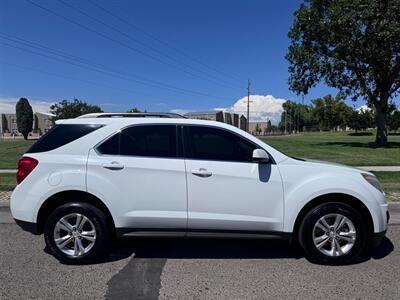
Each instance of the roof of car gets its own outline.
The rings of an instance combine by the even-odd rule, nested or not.
[[[112,117],[94,117],[92,118],[88,117],[83,118],[67,119],[57,120],[55,124],[101,124],[105,125],[110,124],[120,124],[125,126],[131,124],[144,124],[157,123],[164,124],[168,123],[175,124],[191,124],[214,125],[222,127],[232,127],[234,126],[225,123],[208,120],[204,120],[183,118],[169,118],[151,117],[139,118],[141,117],[128,118],[120,117],[122,118]]]
[[[82,119],[80,118],[135,118],[146,118],[150,117],[163,118],[185,118],[185,117],[179,114],[173,113],[153,112],[135,113],[130,113],[127,112],[123,113],[93,113],[82,115],[76,118]]]

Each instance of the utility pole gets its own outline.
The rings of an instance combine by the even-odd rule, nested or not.
[[[247,98],[247,132],[250,132],[250,126],[249,128],[250,119],[249,121],[250,115],[249,117],[250,109],[250,81],[248,78],[248,84],[247,89],[248,93]]]

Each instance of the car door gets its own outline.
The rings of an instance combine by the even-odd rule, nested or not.
[[[137,231],[146,230],[156,230],[181,229],[183,235],[187,225],[187,205],[186,180],[184,160],[178,152],[177,129],[176,125],[166,124],[151,124],[149,125],[136,125],[126,128],[115,134],[99,145],[95,151],[91,151],[88,160],[88,177],[87,182],[88,190],[92,189],[108,201],[117,210],[119,227],[130,228]]]
[[[260,147],[235,133],[228,130],[216,127],[191,125],[184,128],[185,161],[187,173],[188,201],[188,231],[195,231],[251,231],[263,232],[276,231],[281,231],[283,227],[283,191],[280,173],[274,162],[260,164],[252,161],[252,151]]]

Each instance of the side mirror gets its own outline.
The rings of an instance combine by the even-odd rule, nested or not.
[[[268,153],[265,150],[261,149],[256,149],[253,151],[253,155],[252,157],[254,162],[261,163],[268,163],[270,160]]]

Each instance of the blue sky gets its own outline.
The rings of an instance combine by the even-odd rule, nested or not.
[[[253,94],[266,95],[297,101],[302,100],[288,89],[288,64],[284,57],[289,43],[287,33],[293,21],[293,13],[299,6],[301,1],[229,0],[212,0],[190,1],[185,0],[107,1],[62,1],[15,0],[0,2],[0,99],[25,96],[30,99],[53,102],[68,99],[78,98],[94,104],[100,104],[105,111],[124,111],[131,107],[137,107],[151,111],[168,111],[173,109],[196,110],[208,110],[218,107],[230,107],[239,99],[246,95],[247,78],[251,78]],[[336,92],[323,84],[312,90],[305,100]],[[62,52],[69,63],[60,62],[60,56],[51,56],[53,49]],[[91,65],[82,66],[77,59],[83,59]],[[34,5],[30,1],[56,13],[56,15]],[[24,45],[14,38],[22,39],[30,43]],[[36,47],[45,46],[45,50],[31,47],[33,41]],[[69,6],[77,7],[82,13],[77,12]],[[115,15],[118,19],[104,11],[101,7]],[[14,47],[28,49],[28,52]]]

